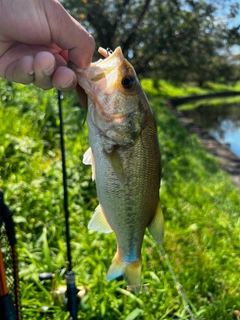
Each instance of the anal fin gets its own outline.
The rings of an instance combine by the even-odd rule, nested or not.
[[[107,221],[101,206],[99,204],[96,208],[92,218],[89,223],[88,226],[89,229],[105,233],[110,233],[113,231]]]

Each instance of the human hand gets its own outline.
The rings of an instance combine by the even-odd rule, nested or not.
[[[90,64],[95,46],[94,40],[80,24],[67,13],[60,3],[56,0],[0,0],[0,76],[10,81],[26,84],[33,83],[37,86],[43,89],[49,89],[53,87],[63,91],[70,91],[77,87],[77,77],[73,70],[67,67],[67,62],[71,61],[77,66],[83,69],[87,68]]]

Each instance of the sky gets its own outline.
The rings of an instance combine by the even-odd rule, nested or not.
[[[230,28],[240,26],[240,6],[239,9],[239,13],[234,17],[236,18],[228,18],[229,10],[230,12],[230,8],[231,7],[227,6],[223,9],[221,5],[219,5],[219,9],[218,13],[216,17],[216,21],[222,21],[223,23],[227,23]],[[231,50],[230,50],[232,54],[236,55],[240,54],[240,45],[236,45],[232,46]],[[237,2],[237,0],[230,0],[229,4],[232,3]],[[227,3],[228,2],[225,2],[225,6]],[[216,2],[220,0],[215,0]],[[240,28],[239,31],[240,33]]]

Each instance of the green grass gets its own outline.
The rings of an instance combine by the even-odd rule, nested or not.
[[[180,97],[187,96],[202,95],[212,93],[224,92],[229,91],[240,91],[240,81],[235,83],[234,85],[213,83],[209,82],[205,83],[204,87],[200,88],[190,84],[183,84],[180,86],[177,84],[165,81],[166,80],[158,79],[153,80],[151,79],[141,79],[141,83],[146,93],[151,95],[155,95],[159,97],[166,98]]]
[[[201,88],[191,85],[184,84],[180,87],[173,83],[168,82],[164,80],[143,79],[141,82],[144,89],[147,94],[161,98],[161,102],[165,99],[180,97],[193,96],[215,93],[231,91],[240,91],[240,82],[237,82],[233,85],[222,84],[207,82],[203,88]],[[178,109],[183,110],[189,110],[197,108],[206,105],[210,107],[216,106],[220,104],[225,105],[230,105],[234,103],[240,103],[240,96],[230,97],[213,98],[203,99],[195,101],[191,101],[178,107]]]
[[[164,100],[169,94],[169,89],[175,95],[198,92],[199,88],[178,88],[165,82],[161,90],[149,80],[143,80],[143,84],[155,113],[158,126],[163,166],[161,193],[161,199],[165,220],[165,236],[164,247],[178,279],[184,289],[196,319],[205,320],[217,319],[222,320],[234,319],[234,310],[240,310],[239,261],[240,239],[240,191],[233,184],[228,176],[220,170],[217,161],[207,153],[200,144],[196,136],[190,136],[164,105]],[[67,319],[68,315],[61,303],[51,295],[51,282],[41,283],[38,279],[38,273],[43,271],[56,272],[55,280],[56,286],[64,284],[63,274],[65,270],[66,250],[65,246],[61,162],[59,146],[58,119],[55,91],[44,92],[31,86],[26,87],[15,84],[10,85],[0,80],[0,186],[5,192],[7,202],[14,213],[18,241],[22,302],[24,319]],[[69,192],[71,239],[74,270],[76,274],[77,284],[85,286],[88,291],[79,309],[79,319],[117,319],[121,320],[142,319],[190,319],[183,302],[178,293],[167,265],[158,246],[146,231],[143,248],[143,282],[147,285],[140,295],[136,295],[125,290],[125,282],[105,281],[107,270],[115,253],[116,247],[114,236],[89,231],[86,226],[97,204],[95,185],[91,180],[90,168],[82,164],[82,155],[88,147],[86,126],[81,126],[84,116],[73,93],[64,97],[64,120]],[[50,306],[53,314],[43,315],[40,308],[44,305]]]
[[[163,98],[178,97],[192,95],[196,95],[209,93],[210,90],[206,88],[201,88],[193,86],[185,85],[183,85],[180,87],[173,83],[171,83],[161,79],[161,80],[144,79],[140,81],[142,85],[146,94],[153,95]]]
[[[179,110],[192,110],[197,108],[201,106],[206,106],[206,104],[209,108],[212,107],[222,105],[226,106],[234,104],[239,104],[240,102],[240,96],[235,96],[237,97],[220,98],[204,99],[203,99],[193,102],[189,102],[178,107]]]

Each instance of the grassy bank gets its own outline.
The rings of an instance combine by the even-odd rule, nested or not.
[[[232,183],[227,175],[220,170],[218,164],[201,146],[195,136],[190,136],[180,125],[164,105],[165,94],[153,82],[146,80],[143,84],[155,113],[158,126],[163,166],[161,197],[162,206],[165,218],[165,236],[164,247],[179,281],[183,286],[196,319],[215,319],[224,320],[237,319],[234,315],[234,310],[240,310],[239,263],[240,237],[240,192]],[[48,282],[44,284],[38,281],[38,273],[42,271],[56,272],[56,285],[64,284],[62,278],[65,268],[66,251],[65,246],[61,177],[61,161],[59,147],[58,118],[55,91],[44,92],[30,86],[10,85],[1,80],[0,99],[0,186],[5,192],[7,202],[14,213],[18,243],[22,300],[24,319],[67,319],[67,313],[62,310],[59,302],[52,306],[51,286]],[[95,186],[91,179],[90,167],[82,165],[82,155],[88,147],[86,126],[82,125],[83,114],[74,95],[64,95],[64,113],[68,175],[73,264],[78,284],[86,287],[88,291],[79,311],[79,319],[126,319],[189,319],[186,309],[176,289],[167,265],[150,235],[146,232],[143,248],[143,282],[147,285],[141,294],[135,295],[125,290],[125,282],[105,281],[106,273],[116,249],[114,236],[88,231],[87,224],[97,204]],[[52,314],[44,315],[40,312],[42,304],[51,306]],[[197,88],[174,88],[176,96],[182,91],[197,91]],[[165,91],[170,84],[165,83]]]
[[[145,92],[165,99],[178,98],[192,96],[202,96],[202,95],[232,92],[240,92],[240,81],[232,85],[213,83],[205,83],[205,86],[202,88],[196,87],[192,85],[183,85],[179,87],[175,84],[162,80],[143,79],[142,84],[145,90]],[[207,105],[210,107],[218,106],[219,104],[227,106],[228,105],[240,103],[240,96],[230,96],[228,97],[215,97],[197,100],[198,101],[190,101],[183,103],[178,107],[179,109],[188,110],[197,108],[201,106]]]

